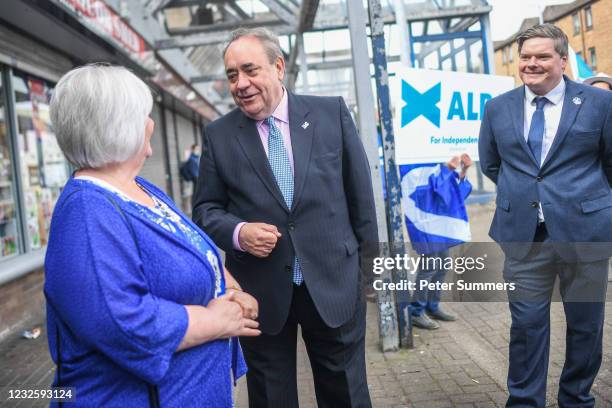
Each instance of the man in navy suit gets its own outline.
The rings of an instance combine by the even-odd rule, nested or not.
[[[236,30],[223,54],[230,90],[238,107],[205,128],[205,147],[200,168],[201,175],[193,211],[194,219],[226,253],[226,265],[245,290],[257,298],[259,303],[261,336],[255,341],[245,338],[241,339],[249,369],[247,376],[249,403],[252,407],[297,407],[296,362],[297,329],[299,324],[311,363],[318,406],[324,407],[371,407],[366,378],[365,357],[365,304],[359,292],[359,254],[366,246],[377,242],[377,227],[370,172],[365,153],[348,110],[342,99],[294,95],[283,86],[285,64],[277,38],[264,28]]]
[[[550,330],[549,312],[554,281],[558,276],[567,323],[566,358],[560,380],[558,399],[560,407],[593,407],[595,402],[589,392],[601,364],[604,306],[607,284],[607,269],[612,234],[612,94],[571,81],[563,75],[568,56],[567,36],[553,24],[542,24],[526,30],[518,36],[519,68],[523,86],[493,99],[487,104],[480,132],[479,153],[483,172],[497,184],[497,207],[489,234],[505,251],[504,279],[517,285],[514,293],[509,293],[512,321],[510,339],[508,382],[509,394],[507,407],[545,407]]]

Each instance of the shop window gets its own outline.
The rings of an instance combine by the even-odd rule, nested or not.
[[[573,29],[573,33],[574,35],[578,35],[580,33],[581,29],[580,15],[579,12],[577,12],[572,15]]]
[[[512,44],[510,47],[509,45],[508,52],[508,60],[511,64],[513,61],[513,49]]]
[[[11,256],[19,253],[19,232],[16,207],[14,178],[13,171],[13,162],[10,151],[8,128],[6,121],[6,112],[4,104],[4,87],[0,76],[0,259],[4,259]]]
[[[589,6],[584,9],[585,15],[585,26],[587,30],[591,30],[593,27],[593,21],[592,12],[592,8]]]
[[[12,78],[12,87],[14,92],[15,108],[17,119],[17,144],[20,157],[20,167],[29,244],[31,249],[38,249],[47,244],[50,222],[53,209],[62,188],[69,176],[67,163],[60,149],[50,122],[49,111],[49,104],[52,88],[51,84],[43,80],[14,71]]]

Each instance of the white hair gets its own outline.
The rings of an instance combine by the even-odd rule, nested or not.
[[[230,33],[230,38],[223,50],[222,55],[224,59],[229,47],[232,43],[243,37],[255,37],[260,41],[268,58],[270,64],[275,64],[278,58],[284,58],[278,37],[270,30],[264,27],[255,27],[253,28],[238,28]]]
[[[71,70],[62,77],[55,87],[50,104],[50,115],[59,145],[69,162],[78,168],[99,168],[112,163],[122,163],[143,149],[145,132],[146,120],[152,109],[153,103],[151,92],[147,85],[125,67],[102,64],[91,64]]]

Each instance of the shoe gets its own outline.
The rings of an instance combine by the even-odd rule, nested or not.
[[[412,324],[415,326],[423,329],[432,330],[438,329],[440,327],[438,323],[430,319],[426,314],[423,314],[419,316],[412,316]]]
[[[456,317],[455,316],[445,312],[441,309],[439,309],[434,312],[427,311],[427,313],[431,318],[442,321],[455,321]]]

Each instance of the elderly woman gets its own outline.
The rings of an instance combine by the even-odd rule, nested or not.
[[[90,65],[69,71],[58,83],[51,102],[51,116],[60,146],[67,159],[78,169],[67,183],[55,207],[45,263],[49,348],[57,367],[54,386],[75,387],[76,406],[99,407],[232,407],[232,381],[246,372],[244,361],[235,336],[258,336],[257,302],[241,290],[236,281],[223,268],[218,251],[213,242],[187,218],[163,192],[137,175],[152,152],[151,145],[154,123],[149,117],[153,104],[150,89],[126,68],[103,65]]]

